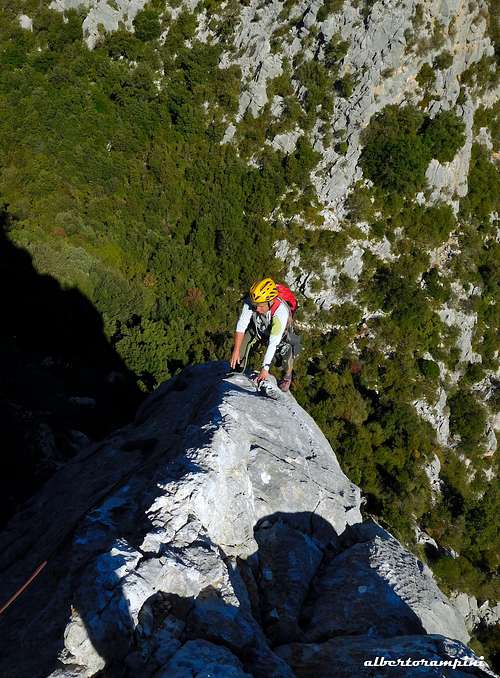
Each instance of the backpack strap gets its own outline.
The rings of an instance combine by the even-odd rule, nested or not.
[[[274,299],[270,310],[271,312],[271,319],[275,314],[280,305],[283,304],[287,307],[289,312],[287,326],[287,330],[292,324],[293,320],[293,316],[291,308],[285,300],[278,296]]]
[[[280,303],[283,303],[283,300],[278,296],[273,300],[270,311],[271,311],[271,317],[274,317],[275,313],[279,307]]]

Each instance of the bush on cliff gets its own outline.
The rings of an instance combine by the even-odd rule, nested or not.
[[[372,118],[369,125],[362,134],[363,151],[360,160],[365,176],[383,190],[409,196],[425,187],[425,173],[430,160],[434,157],[442,162],[451,160],[464,142],[464,124],[451,111],[440,113],[433,120],[429,120],[420,110],[412,106],[401,107],[391,104]]]

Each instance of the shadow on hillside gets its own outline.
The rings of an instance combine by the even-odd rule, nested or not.
[[[76,289],[64,290],[53,277],[36,272],[29,253],[12,243],[8,235],[10,227],[9,215],[0,209],[0,284],[2,292],[2,320],[0,326],[0,422],[3,451],[0,478],[0,528],[20,507],[56,470],[88,443],[130,420],[141,398],[132,375],[127,369],[104,335],[102,319],[91,303]]]

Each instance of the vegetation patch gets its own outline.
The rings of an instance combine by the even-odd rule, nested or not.
[[[473,144],[469,167],[468,188],[468,194],[462,199],[460,208],[463,217],[478,222],[489,220],[492,213],[498,211],[500,191],[500,178],[497,167],[491,162],[488,150],[482,144]]]
[[[443,112],[431,120],[416,108],[410,106],[402,107],[390,105],[373,118],[362,136],[363,150],[360,162],[366,177],[370,179],[377,187],[390,192],[409,196],[425,187],[425,173],[430,160],[434,157],[443,162],[452,159],[465,140],[463,123],[451,112]]]

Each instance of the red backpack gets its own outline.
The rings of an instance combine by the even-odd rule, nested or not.
[[[277,287],[279,294],[273,302],[271,309],[271,316],[273,316],[279,306],[279,302],[283,301],[287,304],[290,310],[292,318],[295,313],[297,309],[298,305],[297,299],[293,293],[285,284],[277,283],[276,287]]]

